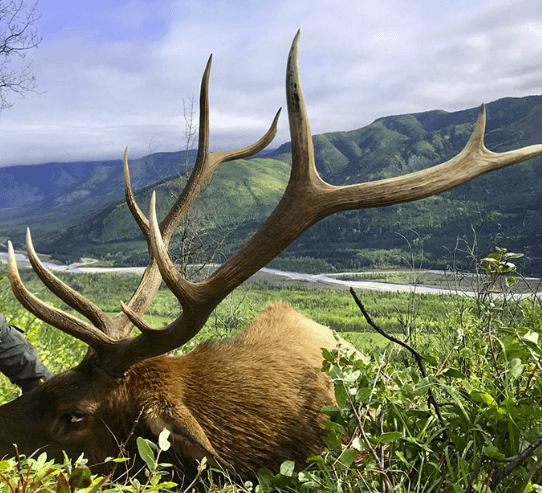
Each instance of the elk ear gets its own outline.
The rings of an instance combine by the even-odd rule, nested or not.
[[[218,454],[207,437],[203,429],[188,409],[178,406],[173,410],[169,410],[168,414],[162,414],[149,413],[146,418],[147,424],[154,435],[157,436],[166,428],[171,432],[169,439],[172,445],[173,451],[187,458],[200,460],[204,457],[214,462],[223,463]]]

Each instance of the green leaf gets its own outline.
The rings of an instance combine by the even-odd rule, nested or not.
[[[495,405],[495,399],[489,394],[484,392],[476,391],[472,391],[470,394],[471,398],[476,402],[485,403],[483,404],[490,405]]]
[[[529,331],[523,336],[523,340],[531,342],[534,344],[538,344],[539,335],[538,333],[531,330],[527,330]]]
[[[270,470],[266,468],[261,468],[256,474],[260,487],[265,491],[272,485],[274,477],[274,475]]]
[[[0,460],[0,471],[8,470],[10,467],[10,461],[6,460],[2,460],[1,462]]]
[[[287,477],[291,477],[294,475],[295,469],[295,462],[290,460],[283,462],[280,467],[280,474]]]
[[[86,488],[90,486],[92,482],[91,479],[92,474],[90,468],[86,467],[73,468],[70,480],[70,485],[74,484],[77,489]]]
[[[334,416],[340,413],[340,409],[337,407],[333,405],[326,405],[321,409],[322,413],[326,414],[330,416]]]
[[[166,428],[165,427],[159,435],[158,439],[158,443],[159,449],[163,451],[167,451],[171,446],[171,444],[168,439],[170,435],[170,431]]]
[[[343,464],[348,467],[350,467],[355,460],[357,454],[356,450],[352,448],[347,448],[349,449],[344,450],[339,458],[339,461]]]
[[[38,471],[46,464],[47,459],[47,455],[44,451],[43,453],[39,455],[39,456],[36,460],[32,468]]]
[[[341,424],[333,422],[326,420],[321,420],[321,422],[327,429],[341,433],[341,434],[345,432],[345,429]]]
[[[405,457],[405,456],[400,450],[396,450],[395,453],[396,456],[410,469],[411,467],[410,461],[408,461]]]
[[[510,362],[510,374],[513,379],[518,379],[523,374],[524,368],[523,364],[519,358],[513,358]]]
[[[60,472],[57,477],[56,493],[70,493],[70,487],[67,480],[65,476],[62,472]]]
[[[359,388],[356,394],[355,398],[356,402],[363,402],[369,400],[372,394],[372,388],[364,387],[360,388]]]
[[[398,439],[402,438],[403,434],[400,432],[389,432],[387,433],[383,433],[379,438],[379,443],[389,443]]]
[[[140,457],[144,460],[148,467],[151,471],[155,471],[156,467],[156,463],[152,446],[153,445],[151,441],[143,438],[139,436],[136,441],[138,450]]]
[[[483,454],[487,455],[489,458],[494,459],[503,459],[505,458],[505,454],[504,454],[497,449],[498,448],[493,445],[489,445],[483,448]]]
[[[482,259],[482,261],[492,262],[495,261],[499,261],[503,252],[499,251],[498,251],[488,255],[487,257]]]
[[[336,452],[340,451],[342,446],[342,439],[343,433],[331,431],[327,436],[323,437],[323,441],[328,449]]]
[[[178,483],[172,482],[173,481],[169,481],[167,482],[161,483],[156,486],[158,486],[160,490],[165,489],[171,489],[169,490],[175,489],[178,487]]]
[[[344,377],[344,381],[346,385],[355,385],[357,381],[361,375],[361,373],[358,369],[354,371],[347,371],[343,372]]]
[[[335,395],[337,403],[339,407],[343,407],[348,404],[348,392],[344,385],[342,384],[337,384],[335,387]]]
[[[357,437],[353,439],[352,444],[352,448],[353,448],[358,451],[362,451],[365,450],[365,445],[361,438],[359,437]]]
[[[438,360],[432,355],[423,355],[427,363],[433,366],[437,366],[438,364]]]
[[[509,287],[516,284],[516,278],[512,276],[509,276],[506,280],[506,286]]]
[[[499,273],[504,274],[511,273],[516,271],[516,265],[510,262],[505,262],[500,265]]]
[[[328,349],[324,348],[322,348],[322,355],[327,362],[333,363],[336,359],[336,358]]]
[[[323,457],[319,455],[315,455],[317,456],[310,456],[310,457],[306,459],[306,461],[308,464],[313,463],[315,463],[322,467],[325,465],[325,461]]]
[[[343,377],[343,373],[341,369],[336,365],[331,365],[329,371],[330,378],[333,380],[342,380]]]
[[[443,373],[446,377],[453,378],[463,379],[467,377],[465,374],[459,370],[454,368],[447,368]]]
[[[481,264],[480,267],[488,272],[491,272],[491,268],[489,266]]]

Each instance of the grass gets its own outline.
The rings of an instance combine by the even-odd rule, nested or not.
[[[281,300],[289,303],[306,316],[335,329],[347,340],[360,349],[383,348],[387,342],[368,327],[347,291],[288,286],[273,286],[267,277],[264,282],[248,282],[229,295],[213,313],[203,330],[185,348],[189,349],[204,339],[230,337],[249,324],[259,311],[271,302]],[[430,329],[443,322],[453,307],[453,298],[446,296],[377,292],[366,291],[360,294],[365,304],[381,327],[393,333],[401,333],[413,324]],[[38,320],[19,306],[5,280],[1,283],[0,312],[4,313],[11,323],[22,328],[31,342],[38,348],[40,358],[56,373],[74,366],[79,362],[85,351],[85,344]],[[128,301],[139,282],[139,276],[114,273],[104,274],[84,274],[58,273],[59,277],[103,309],[110,316],[115,316],[120,310],[120,300]],[[179,302],[164,286],[158,293],[144,317],[151,325],[158,327],[168,325],[180,312]],[[60,308],[74,312],[47,290],[31,270],[21,268],[21,275],[28,289],[41,299]],[[19,391],[0,373],[0,403],[12,399]],[[5,276],[0,269],[0,279]]]
[[[481,303],[479,299],[429,294],[372,292],[368,291],[358,293],[373,319],[384,329],[409,340],[424,357],[428,378],[422,378],[406,349],[389,345],[387,340],[369,328],[346,291],[313,289],[253,282],[242,286],[224,300],[201,331],[183,350],[189,350],[201,341],[230,337],[247,325],[265,305],[274,300],[286,301],[310,318],[340,330],[340,335],[364,353],[358,361],[342,361],[330,361],[330,373],[336,384],[349,387],[348,392],[336,394],[341,410],[330,409],[330,430],[335,431],[337,440],[328,442],[328,450],[299,475],[285,465],[280,474],[267,473],[259,478],[260,490],[245,484],[245,490],[213,488],[207,491],[317,491],[321,492],[358,491],[365,493],[381,491],[380,472],[374,461],[381,455],[390,465],[387,472],[399,493],[425,492],[446,478],[447,491],[464,491],[471,478],[478,479],[472,469],[481,456],[514,457],[539,435],[542,428],[542,409],[537,396],[542,395],[542,378],[537,370],[542,353],[536,343],[542,320],[541,306],[539,298],[522,301]],[[84,344],[36,319],[20,307],[7,289],[0,289],[0,310],[14,323],[25,329],[28,339],[39,348],[39,357],[55,372],[73,367],[86,351]],[[119,300],[127,300],[139,282],[138,277],[119,274],[80,275],[60,274],[62,278],[111,314],[117,313]],[[179,314],[179,303],[167,289],[160,289],[145,318],[155,326],[164,326]],[[352,430],[353,438],[346,447],[339,437],[342,431],[355,424],[359,413],[369,413],[363,428],[368,444],[378,452],[374,457],[366,451],[359,427]],[[533,489],[518,488],[531,469],[536,472],[539,456],[533,456],[513,475],[506,479],[514,488],[505,491],[542,491]],[[34,294],[61,307],[62,303],[54,299],[29,271],[23,271],[24,280]],[[483,487],[502,467],[501,463],[485,460],[475,491],[490,491]],[[0,403],[13,399],[19,391],[0,375]],[[428,385],[441,404],[443,423],[436,420],[428,403]],[[351,415],[350,398],[357,407],[358,415]],[[110,489],[127,491],[123,485],[110,484]],[[443,439],[444,427],[450,439]],[[401,273],[398,278],[409,279]]]
[[[367,332],[341,332],[340,335],[341,337],[358,349],[362,351],[370,351],[374,349],[386,347],[389,343],[389,340],[377,333]]]

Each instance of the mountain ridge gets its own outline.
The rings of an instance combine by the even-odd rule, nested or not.
[[[482,247],[490,248],[506,237],[508,246],[519,249],[530,257],[533,269],[542,272],[541,220],[542,214],[542,159],[537,159],[483,176],[456,189],[423,201],[382,209],[345,213],[316,225],[289,248],[282,258],[310,257],[339,268],[367,267],[361,259],[369,251],[404,250],[405,237],[416,229],[418,237],[414,243],[422,243],[426,251],[417,252],[421,260],[440,267],[438,250],[451,250],[458,237],[470,235],[472,224],[485,228]],[[419,113],[383,117],[362,128],[343,132],[332,132],[313,136],[317,169],[324,180],[340,185],[393,177],[428,167],[449,159],[463,148],[472,131],[479,109],[471,108],[455,112],[436,110]],[[22,243],[22,223],[30,223],[43,250],[65,255],[70,253],[104,255],[108,248],[118,252],[109,255],[123,263],[119,250],[126,247],[127,242],[139,242],[139,248],[144,248],[138,229],[127,225],[133,222],[123,205],[121,169],[114,166],[93,169],[58,193],[28,206],[4,211],[0,226],[1,236],[9,235],[17,242]],[[273,207],[286,184],[291,155],[291,143],[286,143],[265,154],[221,166],[202,200],[217,205],[213,196],[233,195],[244,201],[242,207],[231,198],[224,198],[223,215],[212,227],[225,226],[239,210],[251,211],[236,234],[229,235],[233,246],[239,244]],[[523,98],[506,98],[487,104],[486,146],[493,151],[500,152],[542,142],[542,96],[530,96]],[[158,188],[162,211],[173,182],[179,178],[179,168],[184,169],[184,155],[180,152],[149,155],[130,163],[132,182],[143,204],[147,203],[150,187]],[[191,165],[196,154],[193,150],[188,159]]]

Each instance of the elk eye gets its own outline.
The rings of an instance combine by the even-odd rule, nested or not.
[[[79,411],[73,411],[66,413],[64,416],[65,420],[72,426],[79,426],[84,422],[86,418],[85,414]]]
[[[75,414],[72,414],[71,417],[71,422],[74,423],[78,423],[84,420],[84,418],[83,416],[79,416]]]

